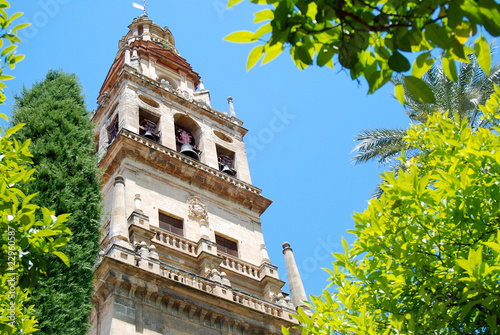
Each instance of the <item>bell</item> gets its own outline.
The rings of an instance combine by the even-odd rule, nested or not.
[[[156,140],[155,136],[153,134],[150,130],[147,130],[144,135],[144,137],[152,140]]]
[[[222,168],[221,172],[231,175],[232,177],[234,174],[233,170],[227,165],[224,165],[223,170]]]
[[[180,153],[197,160],[199,160],[199,157],[195,150],[194,152],[192,145],[188,144],[182,144],[180,151]]]

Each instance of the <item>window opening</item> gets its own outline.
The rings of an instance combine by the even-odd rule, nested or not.
[[[199,156],[201,152],[196,145],[195,140],[191,133],[185,129],[181,127],[176,125],[175,127],[177,151],[185,155],[194,159],[199,160]]]
[[[160,138],[160,132],[158,131],[159,117],[153,115],[141,109],[139,111],[139,135],[154,141],[158,142]]]
[[[117,115],[111,124],[108,128],[108,142],[109,144],[114,140],[118,133],[118,117]]]
[[[234,176],[235,176],[237,171],[234,168],[234,158],[235,154],[232,152],[224,148],[217,146],[218,166],[220,171],[229,175]]]
[[[159,212],[159,226],[160,228],[178,235],[183,236],[183,221],[179,219],[170,216],[161,212]]]
[[[237,242],[228,239],[216,234],[215,237],[218,251],[228,254],[235,257],[238,257],[238,251]]]

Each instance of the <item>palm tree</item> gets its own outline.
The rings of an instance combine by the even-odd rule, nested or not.
[[[494,91],[494,84],[500,85],[500,64],[495,65],[490,71],[490,75],[486,75],[477,62],[475,54],[469,55],[470,63],[462,63],[459,70],[458,81],[454,82],[448,79],[441,66],[435,65],[421,78],[430,85],[435,97],[435,103],[430,104],[419,101],[405,87],[405,101],[404,110],[412,123],[425,123],[429,115],[437,112],[444,113],[449,110],[457,112],[460,119],[467,118],[470,126],[474,129],[486,126],[485,121],[481,119],[481,113],[477,106],[484,104],[488,98]],[[356,164],[375,161],[380,165],[391,165],[399,166],[394,158],[400,156],[404,148],[407,158],[419,153],[414,149],[408,146],[402,139],[406,134],[407,129],[400,128],[396,129],[377,128],[375,129],[365,129],[355,135],[355,141],[360,142],[353,148],[354,156],[352,160]],[[394,84],[402,83],[404,87],[404,76],[394,78]]]
[[[469,55],[470,63],[462,63],[459,70],[458,81],[454,82],[448,79],[440,65],[435,65],[421,78],[430,85],[435,97],[435,103],[429,104],[420,101],[409,92],[404,85],[404,77],[400,76],[393,79],[394,84],[403,83],[405,94],[404,110],[412,123],[425,123],[430,115],[436,112],[444,113],[449,110],[455,112],[461,120],[467,118],[469,124],[473,130],[482,127],[489,126],[481,119],[482,113],[477,107],[484,104],[488,98],[494,91],[494,84],[500,85],[500,64],[493,66],[488,76],[478,65],[475,54]],[[365,129],[355,135],[355,140],[359,143],[353,148],[354,156],[351,160],[356,164],[375,161],[382,166],[388,166],[392,170],[396,170],[403,166],[396,158],[402,154],[403,150],[407,159],[419,154],[418,150],[408,145],[403,139],[408,129],[400,128],[376,128],[374,129]],[[373,195],[374,198],[379,197],[383,191],[378,186]]]

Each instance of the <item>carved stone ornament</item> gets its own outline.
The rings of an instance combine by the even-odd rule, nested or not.
[[[206,206],[201,200],[201,199],[195,196],[194,196],[189,199],[188,198],[189,212],[189,216],[196,219],[200,220],[204,220],[208,222],[208,215],[207,211]]]

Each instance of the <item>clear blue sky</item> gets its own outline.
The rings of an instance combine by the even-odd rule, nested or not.
[[[354,227],[352,214],[365,208],[381,172],[375,165],[354,166],[350,161],[354,134],[364,128],[377,127],[406,127],[408,121],[399,103],[390,96],[393,86],[387,85],[371,96],[366,96],[367,86],[351,81],[345,71],[313,67],[301,72],[296,68],[287,52],[269,64],[246,71],[246,58],[253,45],[224,42],[223,37],[236,30],[254,30],[253,13],[262,8],[252,4],[240,4],[230,10],[225,9],[227,0],[197,0],[179,1],[149,0],[149,17],[160,26],[168,26],[172,32],[179,52],[201,76],[212,97],[212,108],[228,112],[227,97],[232,95],[237,116],[249,131],[245,138],[253,184],[263,190],[263,195],[275,201],[261,217],[264,234],[271,261],[279,267],[280,277],[287,280],[281,244],[285,241],[290,242],[308,294],[318,295],[326,285],[327,274],[321,268],[331,268],[332,252],[342,252],[341,235],[351,242],[354,238],[345,231]],[[17,92],[23,84],[28,87],[35,81],[42,80],[49,69],[60,69],[70,73],[76,73],[84,87],[89,110],[95,109],[97,95],[118,49],[118,40],[127,33],[129,23],[142,12],[132,7],[132,0],[26,0],[11,2],[13,12],[24,11],[22,20],[32,22],[32,26],[20,34],[24,43],[18,52],[27,56],[12,73],[17,78],[8,82],[6,105],[1,107],[2,112],[9,114],[12,103],[12,92]]]

